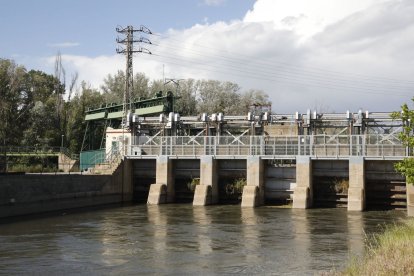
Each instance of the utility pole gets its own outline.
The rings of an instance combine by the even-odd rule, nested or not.
[[[179,79],[167,78],[166,80],[165,78],[164,84],[164,88],[165,90],[165,85],[172,82],[173,83],[176,85],[176,96],[180,95],[179,94],[179,82],[185,79]],[[175,102],[175,96],[173,99],[173,113],[175,110],[174,111]]]
[[[121,127],[124,128],[126,127],[127,117],[128,111],[132,111],[132,100],[131,98],[133,90],[133,53],[141,53],[152,54],[148,49],[140,47],[134,49],[134,43],[141,43],[152,44],[150,40],[144,37],[136,40],[134,38],[134,33],[139,32],[151,35],[152,33],[150,30],[144,26],[141,25],[139,29],[135,29],[130,25],[124,28],[120,27],[116,27],[116,31],[124,36],[124,38],[117,38],[117,43],[124,45],[124,47],[116,49],[117,53],[126,55],[125,85],[125,89],[123,97],[123,113]]]

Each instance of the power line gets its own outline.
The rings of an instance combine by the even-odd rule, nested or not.
[[[236,58],[231,55],[222,55],[215,53],[211,54],[186,46],[182,47],[178,44],[164,44],[160,41],[156,46],[162,46],[166,48],[172,49],[176,52],[172,57],[170,51],[152,55],[165,62],[187,68],[194,64],[200,69],[206,71],[223,73],[231,75],[246,77],[273,82],[283,81],[298,85],[311,85],[313,86],[339,90],[344,90],[366,94],[375,94],[379,95],[411,97],[411,95],[393,93],[396,89],[403,90],[414,89],[414,81],[404,81],[395,79],[385,78],[379,79],[357,74],[347,74],[357,79],[351,81],[345,78],[344,73],[313,67],[313,70],[308,70],[291,64],[285,63],[279,61],[270,63],[266,61],[258,60],[254,60],[254,64],[250,63],[248,71],[244,69],[246,62],[252,62],[253,58],[246,55],[238,54]],[[198,62],[181,54],[182,49],[201,57],[209,58],[213,61],[226,62],[222,67],[216,62],[208,64],[204,62]],[[196,46],[217,52],[219,49],[193,43]],[[285,67],[283,71],[275,71],[275,63]],[[176,41],[182,44],[183,42],[179,40],[157,34],[154,35]],[[384,91],[389,91],[389,93],[384,93]],[[332,76],[327,78],[328,74]],[[224,70],[228,68],[232,70]],[[239,64],[239,66],[232,64]]]
[[[365,94],[383,95],[392,96],[406,97],[410,97],[413,95],[401,94],[397,94],[393,92],[389,93],[379,92],[378,90],[365,88],[362,92],[362,87],[346,86],[339,86],[333,83],[319,82],[315,80],[307,83],[301,82],[296,79],[287,78],[283,78],[277,77],[288,83],[305,86],[311,85],[317,87],[339,90],[343,90],[354,93]],[[202,66],[195,69],[218,73],[222,73],[229,74],[242,77],[249,77],[249,78],[267,81],[273,82],[277,82],[279,80],[275,78],[269,78],[255,75],[245,71],[239,70],[229,71],[217,68],[213,66],[213,69],[205,68],[209,66],[212,67],[211,65],[207,65],[202,63],[198,63],[193,61],[183,61],[186,63],[192,63],[197,64]],[[163,63],[172,64],[180,67],[189,68],[189,64],[184,64],[181,59],[159,55],[157,54],[152,54],[156,58],[165,58],[161,60]],[[176,61],[168,61],[168,59],[173,60],[178,60]],[[238,72],[240,73],[235,73],[234,71]]]
[[[355,77],[367,80],[378,81],[387,81],[399,83],[403,82],[407,83],[414,85],[414,81],[391,78],[379,76],[380,77],[375,77],[366,75],[347,72],[342,72],[330,70],[327,70],[323,68],[312,66],[308,66],[309,69],[305,70],[306,71],[311,72],[311,70],[314,70],[324,74],[329,74],[342,76],[346,75]],[[279,61],[272,61],[271,63],[265,60],[262,60],[259,62],[265,65],[274,67],[275,63],[280,65],[289,67],[298,68],[298,67],[290,63]],[[254,57],[232,51],[233,52],[228,54],[232,55],[236,55],[237,57],[231,59],[236,59],[240,60],[244,62],[248,62],[256,58]],[[215,51],[213,52],[223,52],[223,49],[220,49],[203,45],[198,43],[191,44],[201,48]],[[183,42],[172,37],[160,35],[158,34],[159,37],[170,40],[175,41],[179,43],[183,43]],[[219,57],[230,58],[227,56],[225,56],[214,54]],[[184,49],[189,47],[185,46]]]
[[[324,78],[326,77],[319,74],[302,74],[299,72],[294,72],[290,71],[286,72],[278,72],[257,66],[253,63],[249,64],[250,71],[256,73],[256,74],[261,73],[265,75],[269,75],[272,77],[280,75],[288,77],[293,77],[297,78],[299,76],[303,78],[314,80],[318,80],[323,82],[328,81],[334,81],[347,84],[348,85],[351,81],[343,78]],[[388,88],[402,89],[414,89],[414,85],[410,87],[404,86],[399,86],[395,84],[385,83],[386,84],[377,83],[363,82],[358,80],[356,81],[352,81],[354,83],[361,83],[359,84],[367,87],[378,88],[383,89],[385,84]],[[244,66],[247,62],[242,62],[235,60],[235,61],[230,58],[226,58],[224,59],[233,62],[231,63],[236,63]],[[213,56],[205,55],[201,54],[197,54],[197,55],[209,58],[212,58],[212,60],[220,60],[222,59],[217,59]],[[240,70],[241,66],[236,66],[229,64],[225,64],[225,66],[234,67]],[[178,49],[177,47],[167,47],[172,48]]]

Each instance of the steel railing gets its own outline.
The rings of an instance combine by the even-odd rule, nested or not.
[[[226,156],[244,156],[249,155],[272,156],[291,156],[304,155],[320,157],[357,156],[383,157],[390,156],[395,156],[402,157],[407,156],[407,149],[398,138],[388,135],[374,134],[376,135],[309,135],[287,136],[223,136],[219,137],[213,136],[177,136],[135,137],[132,144],[127,151],[127,156],[153,155],[198,156],[203,155]]]

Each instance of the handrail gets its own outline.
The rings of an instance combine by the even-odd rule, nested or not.
[[[69,149],[64,147],[53,147],[45,146],[41,147],[33,146],[0,146],[0,153],[2,153],[6,152],[6,154],[28,154],[41,155],[50,154],[54,155],[63,154],[73,160],[79,160],[79,155],[70,153]]]
[[[128,151],[130,156],[138,152],[142,155],[163,155],[186,156],[212,155],[221,156],[261,155],[274,156],[293,156],[302,155],[320,157],[366,156],[379,157],[395,156],[400,157],[408,156],[406,148],[398,138],[383,134],[361,135],[330,135],[324,134],[322,135],[267,136],[237,136],[237,139],[233,136],[162,136],[154,137],[157,143],[148,145],[142,144],[133,145],[130,147],[139,147],[140,151],[132,149]],[[141,139],[131,139],[135,142]]]

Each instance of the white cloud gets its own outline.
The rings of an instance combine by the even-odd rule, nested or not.
[[[161,79],[164,71],[167,78],[215,79],[235,82],[241,85],[243,89],[262,89],[270,95],[274,111],[279,113],[301,111],[317,106],[324,106],[330,111],[344,112],[348,109],[355,111],[361,107],[374,111],[390,111],[398,109],[401,104],[410,100],[414,86],[414,81],[404,81],[412,78],[414,71],[414,3],[410,0],[392,0],[388,1],[376,0],[289,0],[258,0],[242,21],[222,22],[199,24],[184,30],[170,30],[165,36],[150,37],[157,46],[149,46],[153,56],[140,54],[134,57],[134,72],[142,72],[152,79]],[[62,55],[64,65],[79,72],[80,78],[86,80],[98,88],[107,74],[114,74],[118,70],[124,70],[126,60],[120,55],[92,57]]]
[[[69,81],[70,74],[78,71],[80,81],[84,80],[94,88],[99,89],[103,82],[103,79],[109,74],[115,75],[118,70],[125,70],[125,56],[115,54],[110,56],[103,56],[91,57],[75,55],[66,55],[64,54],[61,56],[62,60],[62,64],[67,74],[67,81]],[[134,56],[134,72],[144,72],[150,79],[159,79],[162,74],[162,65],[156,64],[154,61],[150,60],[141,59],[142,55]],[[47,68],[46,71],[52,72],[56,57],[53,56],[46,58],[45,63]]]
[[[80,45],[80,43],[76,42],[63,42],[59,43],[53,43],[47,44],[48,47],[59,48],[66,48],[75,47]]]
[[[227,1],[225,0],[204,0],[204,4],[208,6],[219,6],[225,3]]]
[[[258,0],[253,7],[245,16],[244,22],[262,22],[269,21],[274,23],[276,29],[283,29],[292,30],[304,37],[309,37],[322,30],[327,26],[340,20],[354,13],[365,9],[374,4],[384,0],[311,0]]]

